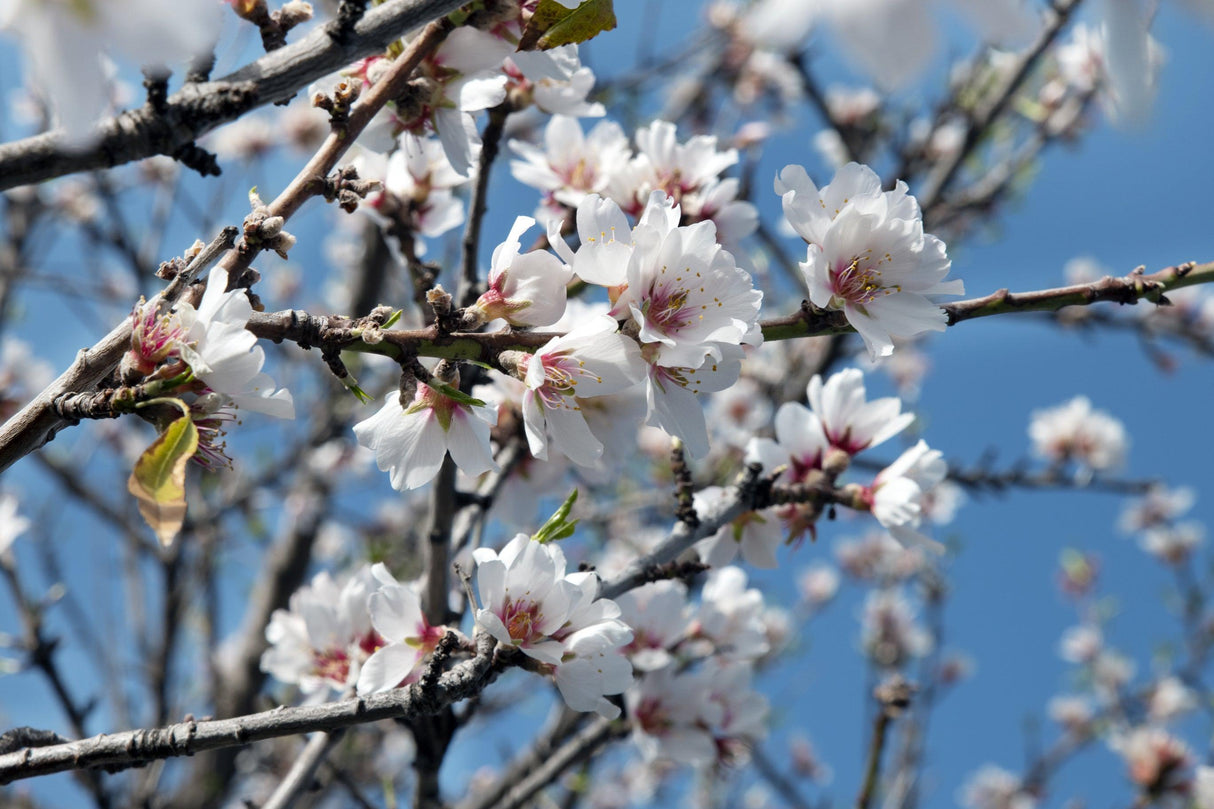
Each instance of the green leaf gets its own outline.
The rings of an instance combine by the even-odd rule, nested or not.
[[[137,461],[128,481],[128,491],[137,498],[140,513],[155,533],[163,546],[168,547],[181,528],[186,510],[184,479],[186,464],[198,449],[198,431],[189,415],[184,415],[169,424]]]
[[[613,30],[618,23],[614,14],[612,0],[585,0],[575,8],[567,8],[555,0],[540,0],[536,10],[526,25],[518,45],[518,51],[547,50],[567,44],[584,42],[605,31]]]
[[[574,533],[578,520],[568,520],[571,509],[578,499],[579,490],[575,488],[562,504],[536,533],[531,536],[533,540],[542,543],[561,540],[570,536]]]
[[[486,404],[484,401],[471,396],[454,387],[435,380],[425,383],[443,395],[463,405],[470,406],[484,407]]]

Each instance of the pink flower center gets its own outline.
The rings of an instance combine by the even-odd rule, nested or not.
[[[341,685],[345,685],[349,672],[350,659],[345,650],[331,649],[315,652],[313,673],[317,676]]]
[[[851,258],[848,263],[838,262],[831,273],[831,288],[835,296],[850,304],[861,306],[871,303],[879,296],[897,292],[901,289],[899,285],[886,286],[881,279],[882,273],[877,267],[892,260],[891,254],[887,253],[880,259],[874,263],[870,251],[866,251],[863,255]]]
[[[686,306],[689,293],[688,289],[675,285],[683,279],[679,276],[675,278],[676,284],[656,282],[651,286],[649,293],[642,304],[642,310],[648,323],[659,331],[668,334],[676,333],[690,324],[697,314],[694,308]]]
[[[542,355],[541,360],[545,374],[545,382],[536,392],[548,409],[556,409],[566,407],[565,397],[577,396],[576,386],[584,379],[590,379],[601,384],[602,378],[584,367],[584,362],[559,352],[558,353]]]
[[[519,645],[537,641],[543,637],[539,630],[543,616],[539,606],[536,602],[507,599],[501,617],[511,638]]]

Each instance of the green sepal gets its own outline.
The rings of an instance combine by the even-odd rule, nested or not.
[[[577,519],[570,520],[569,515],[573,506],[577,502],[579,491],[575,487],[562,504],[531,538],[542,544],[567,538],[573,534],[578,523]]]

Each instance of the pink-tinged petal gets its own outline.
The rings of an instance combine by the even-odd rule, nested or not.
[[[372,625],[378,633],[390,643],[399,643],[411,638],[420,637],[424,621],[419,596],[410,587],[398,584],[383,587],[369,597],[367,606],[370,613]]]
[[[422,656],[422,650],[405,644],[390,644],[379,649],[364,662],[360,670],[356,688],[359,695],[363,695],[385,691],[396,687],[410,674]]]

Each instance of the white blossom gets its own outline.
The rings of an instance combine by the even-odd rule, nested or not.
[[[964,294],[961,280],[944,280],[951,266],[942,241],[924,232],[918,202],[907,193],[906,183],[899,182],[893,191],[883,191],[879,177],[866,166],[850,163],[838,171],[830,184],[819,191],[801,166],[787,165],[776,180],[776,190],[782,197],[785,216],[794,229],[807,243],[807,260],[800,265],[808,286],[810,301],[819,308],[842,309],[850,325],[861,335],[872,358],[892,354],[895,338],[909,338],[928,331],[944,331],[947,314],[928,296]]]
[[[870,488],[872,514],[893,537],[907,547],[919,546],[941,553],[944,547],[927,537],[918,530],[924,518],[924,496],[938,486],[947,474],[947,467],[939,451],[930,449],[925,441],[921,440],[907,450],[892,464],[878,474]]]
[[[294,418],[293,398],[288,390],[275,388],[273,380],[261,370],[265,361],[265,354],[256,337],[245,328],[253,310],[244,289],[226,290],[228,275],[225,269],[217,267],[210,271],[206,290],[197,309],[187,303],[178,304],[176,314],[185,333],[179,352],[196,376],[211,389],[226,396],[236,407],[261,412],[280,418]]]
[[[105,64],[107,55],[123,56],[143,65],[177,65],[183,60],[211,49],[219,32],[221,20],[219,5],[211,0],[181,0],[168,4],[155,0],[74,0],[70,2],[48,2],[44,0],[8,0],[0,5],[0,30],[12,32],[22,44],[34,79],[44,89],[68,137],[78,143],[84,142],[92,124],[102,115],[107,105],[109,80]]]
[[[363,664],[357,680],[357,692],[361,695],[387,690],[398,686],[409,678],[424,655],[433,650],[445,631],[442,627],[434,627],[429,624],[423,613],[418,592],[412,586],[399,583],[381,562],[371,568],[379,588],[369,596],[367,605],[372,625],[384,643]]]
[[[383,642],[372,626],[367,601],[377,582],[369,567],[363,567],[340,586],[326,571],[316,574],[309,583],[291,595],[289,610],[275,610],[265,631],[268,647],[261,658],[261,669],[284,683],[298,684],[304,695],[321,694],[327,689],[339,692],[356,685],[362,664]]]
[[[1028,432],[1033,445],[1034,454],[1056,464],[1075,463],[1087,474],[1096,471],[1107,471],[1121,466],[1124,462],[1129,442],[1122,423],[1103,411],[1093,409],[1090,400],[1084,396],[1078,396],[1063,405],[1033,412]]]
[[[552,254],[541,250],[521,253],[520,237],[536,222],[531,217],[521,216],[516,219],[506,240],[495,248],[492,257],[487,289],[469,309],[484,321],[502,317],[513,326],[548,326],[559,320],[564,313],[566,301],[566,286],[571,276],[570,269]]]
[[[621,392],[639,381],[644,368],[639,349],[634,340],[617,332],[617,323],[609,317],[597,317],[584,322],[565,335],[553,339],[533,354],[525,354],[518,360],[527,389],[523,397],[523,412],[527,437],[532,455],[546,460],[550,444],[578,464],[592,467],[603,454],[603,443],[590,431],[579,399]]]
[[[398,490],[418,488],[431,480],[438,472],[446,453],[450,453],[453,461],[467,474],[474,476],[496,468],[490,445],[490,426],[496,423],[497,411],[474,399],[458,399],[437,387],[418,381],[413,400],[407,409],[401,406],[399,391],[392,391],[387,394],[380,411],[353,427],[358,442],[374,452],[379,469],[390,473],[391,485]]]

